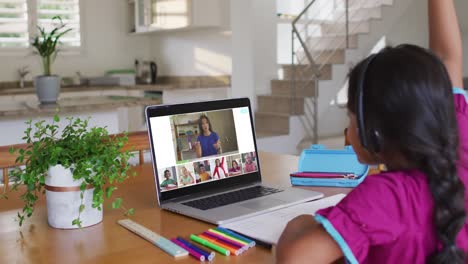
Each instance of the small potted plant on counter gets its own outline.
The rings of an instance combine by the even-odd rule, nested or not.
[[[120,183],[128,178],[130,165],[128,161],[132,154],[127,151],[122,151],[123,146],[128,140],[126,133],[121,136],[110,136],[105,127],[88,127],[88,119],[67,118],[67,123],[60,134],[59,131],[59,117],[55,116],[52,123],[48,124],[43,121],[39,121],[33,124],[31,120],[27,122],[24,139],[28,144],[27,149],[10,149],[11,153],[19,153],[17,161],[26,165],[11,172],[12,178],[15,182],[11,191],[18,190],[20,185],[24,185],[25,192],[20,196],[24,203],[23,211],[18,213],[19,224],[22,225],[26,217],[30,217],[34,211],[34,207],[40,193],[45,193],[46,197],[49,225],[55,228],[69,229],[94,225],[102,221],[103,213],[103,203],[105,198],[111,198],[113,192],[116,188],[115,184]],[[112,208],[119,208],[122,202],[122,198],[116,198],[112,204]],[[133,214],[133,209],[128,209],[125,214]]]
[[[45,28],[38,27],[39,33],[33,40],[31,44],[35,49],[35,51],[41,57],[44,73],[44,75],[38,76],[35,78],[34,83],[38,98],[41,104],[55,104],[59,95],[60,89],[60,77],[57,75],[52,75],[51,67],[59,51],[58,47],[60,38],[72,29],[65,29],[65,25],[59,16],[56,16],[51,19],[58,22],[58,26],[54,27],[50,32],[46,32]]]

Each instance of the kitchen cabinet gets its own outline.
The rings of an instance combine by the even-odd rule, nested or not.
[[[14,95],[12,99],[12,100],[17,102],[22,101],[32,101],[36,99],[37,99],[37,95],[35,94],[21,94],[19,95]]]
[[[74,98],[86,96],[89,97],[95,97],[100,96],[102,92],[100,91],[80,91],[78,92],[62,92],[59,94],[59,98],[61,99],[70,98]]]
[[[164,31],[201,28],[212,27],[220,27],[222,22],[221,13],[222,5],[219,0],[129,0],[129,6],[132,18],[130,22],[135,24],[130,27],[132,32],[139,33],[144,33]]]
[[[101,95],[107,96],[106,95],[123,96],[128,96],[128,92],[129,91],[125,90],[119,89],[121,90],[103,90],[101,93]]]

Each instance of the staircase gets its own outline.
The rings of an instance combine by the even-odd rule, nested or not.
[[[407,0],[312,0],[307,6],[302,13],[295,18],[293,22],[293,44],[291,64],[279,65],[282,72],[281,78],[271,80],[271,94],[257,96],[257,110],[255,114],[257,137],[266,144],[273,142],[277,139],[286,140],[297,145],[298,150],[318,141],[319,137],[318,133],[319,113],[325,111],[318,108],[319,100],[319,95],[324,87],[334,83],[334,95],[343,87],[347,76],[347,64],[357,62],[362,56],[349,56],[353,51],[360,48],[360,38],[371,33],[372,24],[383,19],[383,10],[391,8],[394,2]],[[291,123],[299,124],[304,133],[293,131]],[[322,108],[328,107],[325,101]]]

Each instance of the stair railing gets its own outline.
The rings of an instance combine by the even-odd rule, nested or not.
[[[322,70],[331,60],[336,53],[344,47],[347,49],[351,47],[350,38],[354,31],[359,28],[362,24],[369,21],[365,19],[358,21],[352,27],[350,22],[357,16],[358,11],[354,15],[350,13],[350,0],[337,0],[333,1],[325,0],[311,0],[297,17],[292,21],[292,36],[291,40],[292,50],[291,58],[292,62],[292,84],[290,108],[290,112],[295,115],[300,113],[297,102],[298,94],[300,91],[304,92],[313,89],[313,97],[307,101],[304,97],[304,115],[300,115],[301,122],[308,133],[308,136],[314,144],[318,143],[318,108],[319,82]],[[324,17],[331,16],[333,20],[328,21],[330,31],[341,31],[341,21],[344,20],[344,39],[327,44],[327,49],[319,49],[325,42],[317,42],[313,45],[309,44],[310,40],[318,30],[321,30],[324,23],[316,23],[321,20],[315,17],[324,16],[323,12],[327,9],[331,11]],[[380,0],[351,0],[358,3],[353,5],[359,10],[368,3],[374,3],[377,7],[383,2]],[[309,27],[313,24],[318,27],[310,32]],[[313,6],[317,6],[317,10],[312,10]],[[312,53],[315,48],[320,51]],[[338,16],[334,16],[338,12]],[[339,11],[345,11],[341,13]]]

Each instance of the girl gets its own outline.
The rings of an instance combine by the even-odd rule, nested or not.
[[[181,186],[194,184],[195,182],[195,181],[191,173],[185,166],[182,166],[180,167],[181,173],[179,177],[180,179],[180,184]]]
[[[314,222],[310,215],[297,217],[288,224],[278,243],[277,252],[278,263],[329,263],[343,257],[350,263],[447,263],[460,264],[465,263],[465,254],[468,250],[468,226],[465,222],[467,206],[465,188],[468,183],[468,104],[461,94],[452,95],[452,87],[462,87],[461,41],[454,6],[452,0],[429,0],[430,47],[443,61],[425,49],[410,45],[388,48],[358,64],[350,73],[348,107],[350,122],[347,135],[361,163],[375,164],[385,163],[389,171],[369,177],[341,201],[337,206],[318,211]]]
[[[224,166],[224,158],[226,157],[222,157],[221,162],[220,159],[216,159],[215,162],[215,167],[213,171],[213,177],[218,179],[222,179],[227,177],[227,175]]]
[[[222,153],[221,146],[221,142],[219,137],[217,133],[212,130],[212,127],[209,118],[205,115],[200,116],[198,123],[200,134],[197,138],[197,142],[195,144],[195,151],[198,158],[203,157],[214,155]]]
[[[245,162],[244,171],[247,172],[253,172],[257,171],[257,167],[255,163],[256,162],[253,162],[252,154],[251,153],[247,153],[246,155],[245,153]]]
[[[240,174],[242,172],[240,167],[238,163],[234,158],[231,163],[231,168],[229,170],[229,176],[232,176]]]
[[[177,187],[177,183],[173,178],[172,180],[172,176],[169,170],[167,168],[164,172],[164,174],[165,180],[159,185],[162,187]]]

